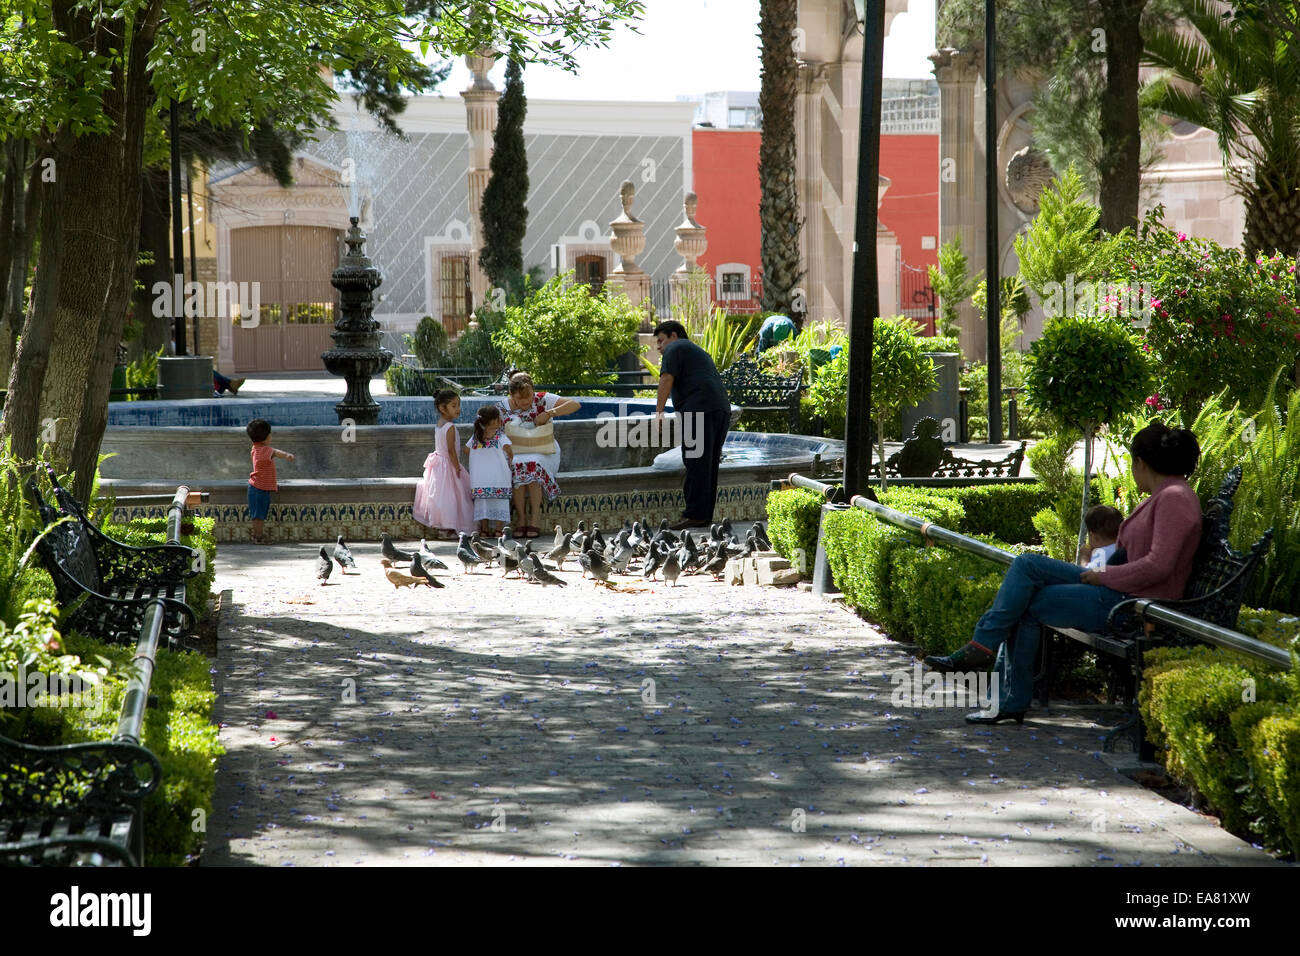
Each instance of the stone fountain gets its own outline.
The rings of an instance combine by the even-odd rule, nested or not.
[[[359,218],[353,215],[350,228],[344,238],[347,253],[331,276],[331,284],[340,292],[341,306],[331,337],[336,346],[321,355],[326,371],[345,378],[347,389],[344,400],[334,406],[341,424],[350,419],[353,424],[377,425],[380,406],[370,395],[370,378],[387,370],[393,359],[392,351],[380,347],[379,325],[372,315],[375,304],[372,293],[383,281],[382,275],[364,251],[366,237],[359,228]]]

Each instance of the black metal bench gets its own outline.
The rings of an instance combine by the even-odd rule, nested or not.
[[[47,528],[37,540],[36,552],[53,579],[60,606],[64,613],[63,626],[112,643],[128,644],[137,639],[146,610],[155,599],[162,599],[165,611],[162,634],[173,647],[184,647],[184,639],[194,628],[195,616],[187,603],[186,580],[202,570],[203,553],[174,542],[158,546],[133,547],[106,536],[86,515],[74,497],[61,487],[51,467],[45,467],[58,508],[47,503],[33,480],[28,487]],[[183,511],[188,489],[183,486],[178,490],[171,508]]]
[[[165,616],[163,599],[153,599],[143,619],[117,732],[111,741],[54,746],[27,745],[0,735],[0,866],[143,865],[144,859],[142,801],[159,786],[163,775],[160,762],[140,741],[156,653]]]
[[[1021,470],[1027,443],[1021,440],[1019,446],[999,459],[968,459],[954,455],[939,438],[939,426],[936,419],[926,416],[913,425],[913,435],[903,443],[902,448],[887,459],[885,465],[887,477],[947,477],[958,478],[1017,477]],[[879,476],[879,463],[874,459],[869,470],[872,475]]]
[[[1094,633],[1072,628],[1044,627],[1041,645],[1041,665],[1038,677],[1041,705],[1048,709],[1053,675],[1052,646],[1055,637],[1077,641],[1112,661],[1109,699],[1113,701],[1115,686],[1121,686],[1129,712],[1125,720],[1107,734],[1102,748],[1112,752],[1117,738],[1130,738],[1134,752],[1150,758],[1135,697],[1141,684],[1144,650],[1156,646],[1186,646],[1200,642],[1176,630],[1140,620],[1135,610],[1153,603],[1228,629],[1234,629],[1242,600],[1253,574],[1269,548],[1273,532],[1271,528],[1246,552],[1236,552],[1227,542],[1234,495],[1242,477],[1239,465],[1227,474],[1218,492],[1208,505],[1203,518],[1202,535],[1183,599],[1156,602],[1141,598],[1126,599],[1111,610],[1108,633]]]
[[[729,397],[730,402],[745,411],[763,412],[772,411],[783,411],[787,413],[789,433],[797,433],[800,425],[800,400],[802,389],[802,369],[789,376],[781,376],[763,372],[758,366],[752,354],[743,352],[720,375]]]

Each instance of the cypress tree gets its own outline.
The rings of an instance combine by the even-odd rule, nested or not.
[[[522,78],[522,67],[513,57],[508,63],[504,89],[499,103],[493,153],[490,163],[491,176],[482,198],[481,219],[483,226],[483,245],[480,251],[480,263],[493,287],[507,289],[518,283],[523,270],[522,246],[528,220],[527,200],[529,184],[523,125],[527,107]]]

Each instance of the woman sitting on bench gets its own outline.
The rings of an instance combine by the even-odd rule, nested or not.
[[[1000,645],[1007,644],[998,664],[997,698],[992,709],[966,715],[967,723],[986,724],[1012,719],[1021,724],[1032,695],[1034,661],[1042,625],[1105,632],[1111,610],[1125,598],[1181,599],[1192,568],[1202,528],[1200,500],[1186,480],[1199,461],[1199,444],[1190,430],[1172,430],[1159,421],[1137,432],[1130,446],[1132,474],[1140,492],[1149,495],[1120,526],[1117,552],[1103,571],[1090,570],[1038,554],[1019,554],[1009,568],[990,609],[980,618],[971,641],[951,655],[926,657],[926,664],[941,672],[981,670],[994,662]]]

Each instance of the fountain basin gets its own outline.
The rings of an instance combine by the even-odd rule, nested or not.
[[[382,530],[401,540],[417,539],[425,532],[412,518],[411,507],[426,455],[432,450],[435,415],[432,398],[386,398],[377,425],[346,429],[333,422],[333,404],[319,399],[269,401],[252,399],[113,403],[102,449],[117,454],[101,465],[101,493],[116,496],[170,494],[180,482],[209,493],[209,501],[195,513],[215,517],[218,541],[248,540],[247,481],[251,465],[244,423],[259,416],[273,423],[272,445],[295,454],[295,462],[277,461],[278,484],[266,530],[273,541],[327,541],[342,533],[348,539],[376,540]],[[571,526],[582,517],[609,526],[640,517],[677,519],[683,510],[682,470],[656,470],[648,465],[665,447],[633,447],[618,438],[632,439],[636,425],[654,412],[654,401],[584,398],[581,410],[556,420],[556,436],[562,450],[559,497],[544,507],[543,522]],[[770,480],[809,471],[816,456],[829,461],[843,456],[843,442],[800,435],[730,432],[724,447],[716,515],[738,521],[763,519]],[[114,510],[117,520],[163,514],[164,504],[135,505],[124,501]],[[495,399],[464,397],[457,429],[466,440],[479,405]]]

